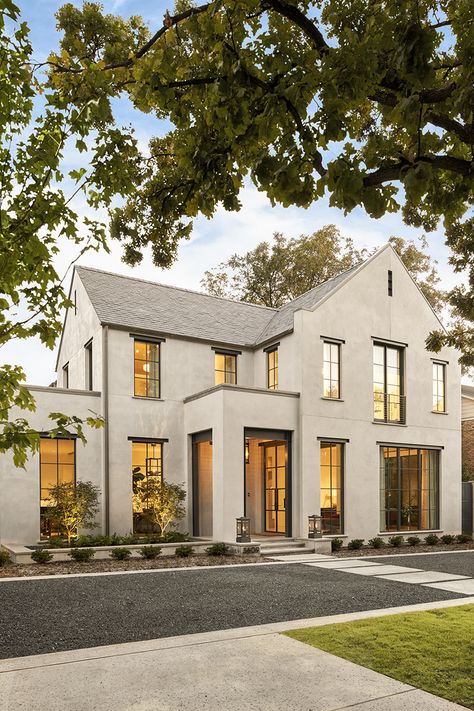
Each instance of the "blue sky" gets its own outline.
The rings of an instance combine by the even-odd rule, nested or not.
[[[371,247],[383,245],[391,234],[413,239],[422,233],[404,225],[399,215],[388,215],[378,220],[371,219],[363,210],[357,209],[346,216],[339,210],[329,207],[326,198],[314,203],[309,209],[273,207],[265,196],[249,185],[241,192],[242,208],[239,213],[228,213],[219,209],[212,220],[196,219],[191,240],[181,245],[176,263],[168,270],[161,270],[153,266],[148,252],[140,266],[133,269],[122,263],[120,246],[114,243],[110,254],[90,254],[82,256],[80,263],[112,271],[194,289],[200,289],[200,281],[205,270],[228,258],[232,253],[247,251],[264,239],[269,239],[276,230],[292,236],[311,232],[329,223],[336,224],[344,235],[352,237],[357,247]],[[64,4],[64,0],[16,0],[22,10],[23,18],[30,25],[35,61],[42,61],[58,44],[54,13]],[[31,339],[26,343],[15,342],[3,348],[3,361],[22,365],[31,384],[47,384],[54,379],[55,354]],[[165,9],[173,6],[158,0],[109,0],[102,3],[106,12],[116,13],[126,16],[140,14],[154,32],[161,25]],[[145,143],[152,136],[163,131],[165,126],[152,116],[141,114],[133,110],[129,103],[124,100],[117,103],[117,119],[124,124],[132,124],[140,140]],[[429,234],[430,254],[437,260],[445,289],[451,287],[459,278],[454,275],[448,263],[448,251],[444,244],[443,232]],[[72,245],[65,245],[57,260],[58,273],[62,274],[77,253]],[[78,201],[75,206],[79,214],[84,214],[86,208]],[[79,7],[82,2],[72,2]]]

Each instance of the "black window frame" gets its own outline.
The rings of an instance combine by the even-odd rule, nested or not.
[[[319,492],[320,502],[321,526],[322,534],[327,536],[344,535],[344,507],[345,499],[344,495],[345,483],[345,474],[346,440],[325,439],[321,438],[319,441],[319,449],[320,453],[319,458],[320,483]],[[330,487],[321,487],[321,452],[324,447],[332,447],[334,446],[340,447],[340,487],[333,487],[333,476],[332,451],[330,454],[329,477],[330,475]],[[326,519],[323,515],[323,507],[321,507],[321,494],[323,490],[333,491],[338,488],[340,495],[340,513],[338,530],[333,530],[332,515],[329,520],[331,521],[329,531],[323,530],[323,523]],[[332,503],[332,493],[331,495],[331,505]]]
[[[161,399],[161,387],[162,383],[161,378],[162,348],[161,350],[162,339],[153,339],[144,337],[138,336],[133,336],[133,369],[134,391],[134,397],[145,399]],[[144,380],[145,384],[146,394],[144,395],[137,392],[137,376],[135,370],[137,360],[146,364],[158,362],[158,378],[150,378],[148,371],[145,370],[145,378],[138,378],[138,380]],[[146,346],[146,359],[137,358],[135,348],[137,343]],[[149,346],[156,346],[158,353],[158,360],[154,361],[148,358]],[[154,382],[158,383],[158,392],[150,395],[149,392],[149,382]]]
[[[63,377],[63,382],[62,387],[65,389],[69,389],[69,362],[68,362],[62,367]]]
[[[279,384],[279,359],[278,344],[266,350],[267,379],[267,388],[274,391],[278,390]],[[270,365],[270,357],[273,356],[274,358],[272,368]],[[276,355],[276,365],[275,362],[275,353]],[[270,376],[273,375],[273,378]]]
[[[235,351],[226,349],[216,348],[211,348],[214,352],[214,377],[215,385],[220,385],[224,384],[231,385],[237,385],[238,381],[238,360],[237,356],[241,354],[241,351]],[[224,360],[224,370],[218,369],[216,366],[216,355],[224,356],[224,359],[229,357],[234,359],[235,367],[234,371],[226,369],[226,360]],[[220,383],[216,382],[216,372],[224,373],[224,382]],[[229,372],[235,376],[235,382],[229,381],[225,378]]]
[[[85,363],[85,373],[86,389],[92,392],[93,388],[93,339],[90,339],[84,346],[86,362]]]
[[[59,473],[60,464],[73,467],[73,483],[75,488],[77,481],[77,455],[76,436],[66,437],[59,436],[57,437],[50,437],[45,434],[40,434],[40,441],[45,440],[50,440],[56,443],[56,455],[55,462],[45,462],[42,457],[41,450],[41,442],[39,453],[39,492],[40,514],[40,540],[46,540],[55,535],[59,536],[59,531],[55,530],[51,527],[48,536],[43,533],[47,525],[44,519],[44,514],[42,510],[50,507],[41,505],[42,493],[47,487],[42,487],[42,467],[47,464],[54,464],[56,467],[56,476],[57,484],[60,484]],[[73,442],[74,452],[73,464],[60,462],[59,453],[59,441],[68,441]]]
[[[379,453],[380,467],[379,489],[380,495],[380,524],[382,524],[382,516],[385,522],[384,526],[380,525],[381,533],[395,532],[426,531],[439,530],[440,522],[440,491],[441,449],[418,445],[414,446],[410,445],[392,444],[381,444]],[[418,525],[410,528],[410,521],[408,517],[407,508],[402,506],[402,479],[401,450],[416,451],[417,463],[417,499],[418,505],[415,509],[418,517]],[[421,504],[423,497],[422,492],[429,492],[428,497],[432,494],[430,487],[422,487],[422,462],[421,455],[423,451],[437,453],[436,462],[435,510],[436,519],[433,526],[421,527],[422,511],[432,511],[432,508],[422,509]],[[384,455],[384,450],[396,450],[397,466],[397,488],[387,487],[387,471],[385,465],[387,459]],[[390,528],[387,524],[387,515],[388,511],[396,511],[397,519],[397,528]],[[397,505],[387,507],[386,491],[395,491],[397,495]],[[407,517],[408,527],[402,528],[402,516]],[[408,509],[412,509],[411,502]]]
[[[447,364],[441,361],[433,360],[432,363],[432,412],[437,413],[446,413],[447,411],[446,391],[447,375]],[[438,392],[438,385],[441,381],[443,385],[443,408],[441,409],[435,408],[435,383],[436,385],[436,392],[437,402],[439,401]],[[442,381],[439,380],[439,378],[435,378],[435,369],[439,368],[443,369],[442,370]]]
[[[382,398],[384,417],[375,417],[375,406],[377,393],[375,389],[375,380],[372,374],[373,408],[373,421],[378,423],[393,424],[399,425],[406,423],[406,414],[405,375],[405,367],[406,347],[397,343],[392,343],[374,339],[372,345],[372,366],[379,365],[375,363],[375,347],[383,348],[384,352],[384,361],[383,365],[384,373],[384,377]],[[399,419],[392,419],[390,416],[390,399],[391,395],[388,391],[388,382],[387,373],[388,369],[387,362],[387,350],[397,351],[399,355],[399,374],[400,378],[399,399]]]
[[[323,338],[323,366],[322,381],[323,379],[322,396],[325,399],[332,399],[337,400],[341,399],[341,352],[342,354],[341,345],[342,345],[341,341],[333,340],[329,338]],[[333,346],[337,348],[337,395],[325,395],[325,382],[330,382],[329,392],[331,392],[332,384],[334,382],[332,378],[327,379],[324,375],[324,369],[325,363],[329,363],[330,371],[332,370],[333,360],[326,360],[325,355],[325,347],[327,344],[330,348],[330,358],[332,354],[332,348]]]
[[[388,291],[388,296],[392,297],[393,295],[393,274],[392,270],[388,270],[388,285],[387,283]]]

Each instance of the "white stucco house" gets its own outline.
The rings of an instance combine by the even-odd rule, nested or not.
[[[68,311],[57,357],[57,387],[31,387],[39,407],[30,420],[41,432],[48,427],[47,412],[58,411],[85,416],[91,411],[104,415],[106,428],[88,432],[87,446],[73,440],[42,440],[41,453],[30,458],[25,471],[15,469],[8,454],[0,457],[0,540],[27,544],[48,533],[41,521],[49,487],[58,481],[93,480],[102,491],[98,532],[122,534],[143,529],[144,521],[133,509],[132,472],[182,483],[187,491],[187,516],[180,527],[195,536],[234,541],[236,517],[249,516],[253,536],[306,538],[309,514],[321,514],[323,535],[362,539],[419,531],[461,531],[461,462],[460,371],[457,352],[447,347],[435,356],[424,348],[428,332],[439,327],[438,319],[392,248],[387,245],[366,261],[278,309],[255,306],[84,267],[76,267],[70,288],[75,307]]]

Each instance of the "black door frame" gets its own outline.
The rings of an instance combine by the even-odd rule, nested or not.
[[[275,430],[267,428],[244,428],[243,437],[243,469],[244,473],[243,482],[244,512],[245,517],[247,514],[247,483],[245,453],[245,449],[246,439],[257,438],[273,439],[280,441],[285,441],[287,445],[287,464],[285,480],[285,502],[286,524],[285,537],[291,537],[292,535],[292,469],[292,436],[293,432],[290,430]],[[265,510],[265,505],[262,509]]]

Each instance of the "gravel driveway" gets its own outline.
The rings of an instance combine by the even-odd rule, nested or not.
[[[0,582],[0,658],[28,655],[133,641],[327,615],[464,597],[451,592],[320,569],[299,564],[290,564],[206,570],[192,569],[141,574]],[[433,569],[431,555],[428,566]]]

